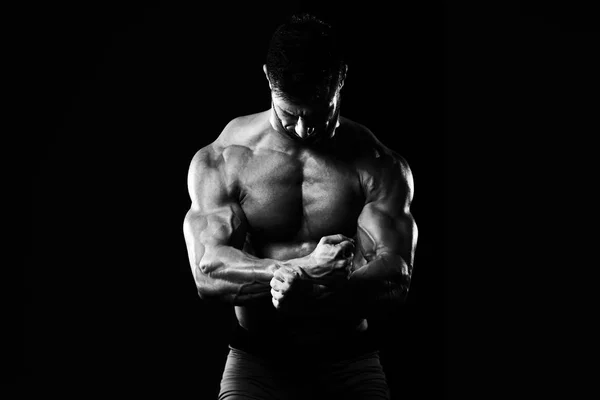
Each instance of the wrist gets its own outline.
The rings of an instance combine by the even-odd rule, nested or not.
[[[302,256],[304,257],[295,258],[284,261],[282,261],[282,264],[292,267],[300,267],[304,268],[305,266],[309,265],[309,257],[307,256]]]
[[[283,265],[281,262],[280,262],[276,260],[272,260],[272,262],[268,265],[267,270],[271,277],[273,277],[275,272],[284,266]]]
[[[294,272],[302,279],[306,279],[309,277],[306,270],[307,263],[306,265],[307,260],[305,256],[301,258],[298,258],[284,261],[280,263],[281,266],[289,269]]]

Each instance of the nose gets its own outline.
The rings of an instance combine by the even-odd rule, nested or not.
[[[295,127],[295,131],[298,136],[302,138],[306,138],[314,133],[314,127],[308,125],[306,120],[304,119],[305,118],[299,117],[297,123]]]

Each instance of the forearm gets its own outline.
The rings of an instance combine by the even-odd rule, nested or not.
[[[265,258],[259,258],[246,252],[230,246],[219,246],[207,249],[202,260],[195,267],[194,275],[199,295],[204,299],[216,299],[237,305],[242,305],[253,300],[270,297],[270,282],[273,277],[273,273],[284,264],[293,265],[299,260],[290,260],[282,261]]]
[[[365,265],[351,273],[346,283],[328,296],[323,299],[320,309],[324,312],[336,312],[356,316],[364,317],[384,314],[405,301],[409,290],[412,267],[406,263],[402,257],[393,254],[385,253],[373,258]]]
[[[354,291],[365,295],[373,301],[383,301],[387,300],[396,301],[404,301],[407,295],[410,284],[412,272],[412,265],[408,264],[402,256],[390,253],[382,253],[371,259],[368,263],[352,272],[349,277],[349,283]]]

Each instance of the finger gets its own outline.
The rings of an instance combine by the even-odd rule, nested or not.
[[[336,246],[344,257],[347,257],[354,253],[355,247],[354,243],[346,240],[344,241],[343,241],[337,245]]]
[[[275,270],[274,276],[278,279],[283,282],[292,283],[296,278],[300,277],[300,275],[298,271],[293,270],[285,268],[281,268],[276,271]]]
[[[273,278],[270,284],[271,288],[281,292],[289,291],[290,285],[288,282],[283,282]]]
[[[347,266],[348,266],[352,268],[353,268],[354,262],[354,254],[352,254],[346,259],[347,261]]]
[[[270,282],[271,289],[272,288],[276,290],[282,290],[282,289],[284,282],[281,281],[275,277],[273,277]]]
[[[272,303],[276,309],[279,309],[280,307],[279,305],[279,301],[274,298],[272,298]]]
[[[283,298],[283,294],[277,290],[271,289],[271,294],[273,299],[275,299],[279,301]]]
[[[277,270],[276,270],[273,275],[276,279],[282,282],[288,282],[292,279],[292,275],[287,269],[281,268]]]
[[[333,270],[345,269],[350,265],[352,264],[353,257],[349,257],[342,259],[335,262]]]
[[[284,273],[282,270],[283,269],[277,269],[273,274],[273,278],[282,282],[286,281],[285,280],[283,277]]]
[[[353,259],[349,259],[347,264],[346,265],[346,271],[348,274],[349,276],[354,270],[354,266]]]
[[[320,243],[323,244],[337,244],[345,240],[352,241],[354,240],[350,238],[341,234],[334,234],[336,235],[331,235],[325,236],[320,239]]]

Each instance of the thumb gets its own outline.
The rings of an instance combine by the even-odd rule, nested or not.
[[[353,243],[354,241],[353,239],[341,234],[336,234],[334,235],[330,235],[322,237],[320,241],[321,244],[337,244],[342,242],[343,241],[349,241]]]

